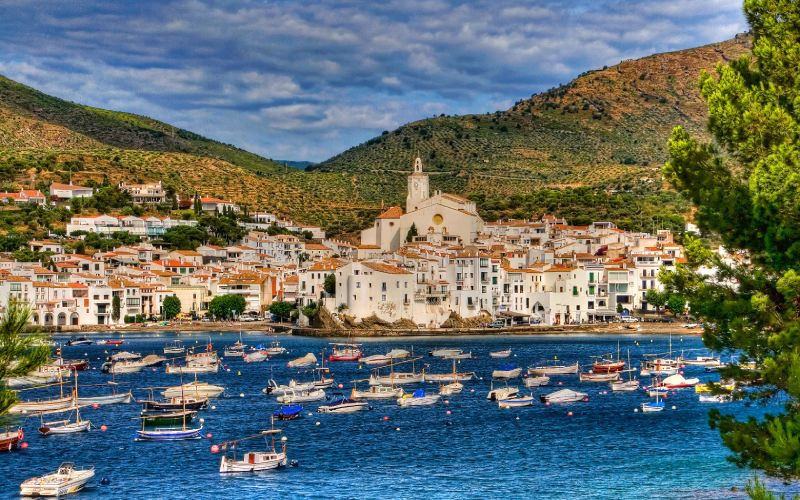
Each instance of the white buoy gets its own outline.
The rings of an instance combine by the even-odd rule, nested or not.
[[[676,406],[674,404],[671,408],[672,410],[676,410]]]
[[[245,394],[244,396],[244,393],[240,393],[240,398],[244,398]]]
[[[321,422],[320,421],[316,421],[315,424],[315,426],[320,426],[321,424]]]
[[[199,421],[202,425],[205,421],[204,418],[200,418]]]
[[[211,410],[216,410],[216,406],[214,405],[212,405],[211,408]]]
[[[638,411],[638,408],[635,408],[634,411],[634,413],[638,413],[639,409]]]

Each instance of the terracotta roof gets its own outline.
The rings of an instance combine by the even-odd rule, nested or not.
[[[368,268],[378,272],[389,274],[412,274],[408,271],[391,265],[377,262],[363,262],[362,265]]]
[[[88,190],[92,188],[83,186],[68,184],[57,183],[53,182],[50,187],[50,189],[65,190]]]
[[[404,213],[403,209],[398,206],[392,206],[382,213],[376,218],[381,219],[396,219],[401,217]]]

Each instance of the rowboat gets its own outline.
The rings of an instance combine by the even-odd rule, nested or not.
[[[20,414],[42,412],[49,412],[59,410],[65,410],[73,406],[73,397],[70,396],[63,397],[45,400],[31,401],[22,401],[14,404],[8,411],[13,414]]]
[[[203,428],[202,423],[199,428],[186,428],[185,426],[172,428],[172,427],[163,428],[159,427],[150,429],[144,427],[140,430],[137,430],[135,440],[138,441],[169,441],[193,439],[200,439],[200,434]]]
[[[24,438],[24,432],[22,428],[12,429],[7,428],[0,433],[0,452],[9,452],[17,449]]]
[[[205,382],[201,382],[196,380],[190,383],[179,386],[168,387],[166,390],[162,391],[162,395],[166,398],[184,397],[189,396],[200,398],[214,398],[219,396],[224,391],[224,387],[212,385]]]
[[[287,465],[286,446],[286,436],[281,437],[282,446],[281,451],[277,451],[275,445],[275,439],[282,431],[278,429],[266,430],[257,435],[226,442],[219,446],[225,453],[221,460],[219,473],[228,473],[257,472],[276,469]],[[244,453],[241,460],[237,459],[237,448],[241,442],[258,437],[264,437],[268,446],[271,438],[271,448],[267,451],[252,451]]]
[[[248,353],[243,356],[243,360],[247,363],[257,362],[261,362],[269,359],[269,355],[266,350],[258,350]]]
[[[519,377],[521,373],[522,369],[514,364],[506,364],[497,369],[492,372],[492,378],[499,379],[509,379]]]
[[[188,410],[182,410],[169,412],[165,412],[156,410],[143,410],[138,418],[142,419],[145,426],[180,426],[191,423],[197,413],[196,411]]]
[[[290,361],[286,364],[290,368],[295,368],[311,366],[315,365],[317,362],[316,356],[312,353],[308,353],[304,356]]]
[[[401,407],[426,406],[435,404],[441,397],[439,394],[426,394],[423,389],[418,389],[411,394],[405,394],[397,399],[397,404]]]
[[[592,365],[592,373],[608,373],[621,371],[625,368],[626,362],[620,359],[620,344],[618,340],[617,358],[616,362],[613,358],[613,353],[601,356],[596,356],[597,360]]]
[[[404,391],[401,387],[396,387],[381,385],[371,385],[366,391],[358,390],[355,386],[351,391],[350,398],[355,400],[362,399],[394,399],[403,395]]]
[[[280,409],[273,413],[273,418],[280,420],[292,420],[297,418],[302,415],[303,406],[299,405],[289,405],[287,406],[282,406]]]
[[[588,394],[575,391],[568,389],[562,389],[549,394],[540,396],[541,401],[545,403],[560,403],[583,402],[589,402]]]
[[[224,350],[224,357],[244,357],[247,345],[241,342],[241,332],[240,337],[233,345],[227,346]]]
[[[366,402],[348,398],[339,398],[326,405],[323,405],[318,408],[318,412],[323,413],[352,413],[364,410],[368,408],[368,404]]]
[[[497,401],[499,408],[512,408],[529,406],[533,405],[534,397],[531,395],[526,396],[517,394],[517,395],[505,399],[501,399]]]
[[[70,462],[65,462],[61,464],[56,472],[42,476],[29,479],[23,482],[20,486],[20,495],[24,497],[47,496],[52,496],[57,497],[78,492],[95,476],[94,467],[83,469],[76,469],[74,464]]]
[[[182,409],[198,411],[199,410],[205,410],[208,406],[208,397],[182,397],[173,397],[165,401],[145,400],[137,401],[137,403],[141,404],[144,410],[149,410],[172,411]]]
[[[474,372],[456,372],[456,360],[453,360],[453,368],[451,372],[447,373],[425,373],[424,377],[425,381],[432,382],[463,382],[472,380],[474,376]]]
[[[492,358],[498,359],[502,358],[506,358],[510,356],[512,351],[510,350],[512,349],[507,349],[505,350],[490,352],[489,355]]]
[[[546,376],[555,375],[562,375],[577,374],[579,371],[579,365],[576,361],[573,365],[548,365],[531,367],[527,370],[530,375]]]
[[[319,401],[325,399],[325,391],[321,389],[314,390],[310,390],[300,391],[290,390],[275,399],[280,403],[285,404]]]
[[[550,381],[550,378],[546,376],[536,376],[532,377],[527,377],[523,379],[525,387],[528,388],[538,387],[548,385]]]
[[[175,340],[165,345],[163,349],[163,354],[182,354],[185,352],[185,348],[181,340]]]
[[[448,384],[440,386],[439,389],[439,395],[450,395],[457,394],[462,392],[464,387],[460,382],[453,382]]]
[[[519,389],[516,387],[505,386],[505,387],[498,388],[496,389],[492,387],[487,395],[487,399],[491,401],[496,401],[504,399],[508,399],[514,397],[519,393]]]
[[[462,353],[463,351],[461,349],[453,348],[439,348],[441,349],[436,349],[429,352],[429,356],[437,357],[441,357],[443,358],[449,356],[454,356]]]
[[[348,343],[332,343],[332,351],[329,357],[329,361],[357,361],[361,358],[363,354],[360,348],[360,344]]]
[[[615,372],[593,373],[594,372],[582,373],[579,374],[579,380],[582,382],[607,382],[619,380],[620,378],[619,372]]]

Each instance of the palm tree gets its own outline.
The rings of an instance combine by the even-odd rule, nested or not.
[[[36,334],[26,335],[24,332],[31,314],[29,306],[13,299],[9,304],[4,315],[0,319],[0,415],[5,414],[10,407],[16,402],[16,392],[8,389],[5,382],[10,378],[27,374],[47,362],[50,355],[50,347],[39,343],[40,336]]]

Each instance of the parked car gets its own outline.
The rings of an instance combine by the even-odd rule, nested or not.
[[[631,316],[623,316],[620,320],[624,323],[634,323],[639,321],[639,319],[635,317]]]
[[[507,325],[506,324],[504,320],[498,320],[495,320],[488,324],[489,328],[503,328]]]

